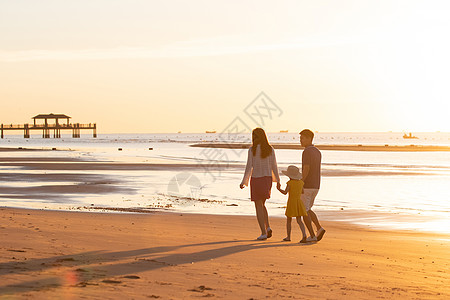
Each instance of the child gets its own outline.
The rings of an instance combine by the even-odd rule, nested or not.
[[[305,227],[301,220],[301,216],[308,216],[303,203],[300,198],[301,196],[304,183],[301,179],[301,175],[298,168],[296,166],[290,165],[286,171],[282,171],[283,174],[288,176],[290,179],[287,183],[285,191],[278,187],[278,189],[283,195],[289,194],[285,214],[287,218],[286,222],[287,236],[283,241],[290,241],[291,233],[291,225],[292,217],[296,217],[297,222],[302,232],[302,238],[300,243],[306,243],[307,241]]]

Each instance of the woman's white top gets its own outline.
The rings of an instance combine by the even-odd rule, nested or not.
[[[247,163],[243,179],[241,184],[248,186],[249,181],[250,177],[259,177],[272,176],[272,182],[280,182],[280,180],[275,153],[275,152],[272,148],[272,153],[268,156],[264,158],[261,158],[261,146],[257,144],[256,153],[254,156],[252,150],[251,146],[248,151],[248,156]]]

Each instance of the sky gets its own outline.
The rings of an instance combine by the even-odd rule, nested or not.
[[[0,123],[9,124],[31,123],[33,116],[43,113],[61,113],[71,116],[73,122],[98,124],[98,133],[137,133],[222,131],[237,117],[245,118],[245,109],[262,91],[279,107],[280,112],[262,126],[268,131],[288,130],[295,132],[307,127],[315,131],[340,132],[450,132],[449,110],[450,54],[450,2],[446,1],[245,1],[182,1],[92,0],[64,1],[0,0]],[[258,126],[247,120],[249,127]]]

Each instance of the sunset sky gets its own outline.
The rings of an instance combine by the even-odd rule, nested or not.
[[[206,130],[222,130],[235,118],[242,115],[245,108],[262,90],[284,111],[282,115],[266,125],[268,131],[290,130],[295,131],[306,127],[318,131],[437,131],[450,132],[449,112],[450,108],[450,1],[225,1],[135,1],[108,0],[62,1],[0,0],[0,123],[26,123],[39,113],[64,113],[81,123],[97,122],[100,133],[202,132]]]

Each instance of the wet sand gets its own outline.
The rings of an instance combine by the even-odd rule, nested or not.
[[[259,229],[254,217],[198,215],[154,212],[146,214],[120,214],[84,212],[65,212],[0,208],[0,232],[2,243],[0,250],[0,299],[15,299],[146,299],[150,298],[177,299],[205,297],[231,299],[265,299],[288,298],[323,299],[448,299],[450,295],[450,237],[422,233],[369,230],[349,224],[334,222],[324,222],[327,231],[321,243],[299,245],[299,228],[293,227],[293,242],[281,242],[285,235],[284,218],[271,218],[274,236],[266,241],[255,241]]]
[[[101,173],[105,171],[119,171],[134,174],[141,171],[168,171],[179,172],[183,170],[197,171],[202,170],[202,166],[194,163],[176,163],[172,164],[154,163],[126,163],[104,162],[91,162],[74,159],[69,160],[57,159],[44,159],[28,158],[15,159],[0,159],[0,168],[16,168],[14,173],[4,170],[0,170],[0,181],[5,184],[0,186],[0,200],[5,199],[34,199],[43,201],[50,200],[54,201],[64,195],[65,198],[96,194],[111,194],[134,195],[139,191],[134,187],[129,185],[127,181],[119,175]],[[326,177],[330,176],[337,177],[342,176],[346,177],[353,176],[374,176],[399,175],[403,176],[418,175],[427,175],[431,174],[405,170],[398,171],[392,170],[388,171],[368,170],[350,170],[327,169],[323,168],[322,176]],[[223,164],[217,163],[209,167],[209,171],[219,171],[223,170],[239,172],[245,168],[245,164]],[[99,174],[91,174],[81,173],[86,170],[92,172],[99,171]],[[25,181],[32,186],[19,185]],[[20,183],[14,185],[10,183]],[[43,185],[33,185],[40,183]]]

